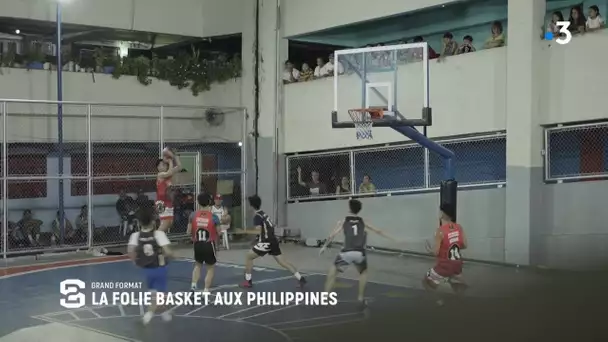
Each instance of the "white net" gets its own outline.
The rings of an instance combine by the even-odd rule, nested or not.
[[[365,110],[356,109],[354,110],[349,110],[349,114],[355,126],[356,132],[356,136],[357,140],[373,139],[372,129],[373,125],[372,117],[371,113]]]

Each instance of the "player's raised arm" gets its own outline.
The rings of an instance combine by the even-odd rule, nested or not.
[[[377,228],[366,223],[366,229],[372,232],[390,240],[392,240],[396,242],[400,242],[397,239],[387,234],[381,230]]]
[[[168,165],[167,171],[159,173],[158,176],[161,178],[170,178],[175,174],[180,172],[182,168],[180,158],[175,153],[175,152],[169,149],[166,149],[162,152],[167,155],[166,158],[163,158]]]
[[[334,229],[330,234],[326,240],[320,251],[320,254],[324,252],[325,251],[327,247],[340,232],[342,229],[344,221],[340,220],[341,221],[338,221]]]

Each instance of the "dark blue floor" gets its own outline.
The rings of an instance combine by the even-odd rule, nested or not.
[[[357,281],[339,280],[337,290],[340,302],[334,307],[269,307],[226,306],[222,307],[177,307],[172,309],[176,318],[169,324],[150,325],[143,330],[138,324],[142,309],[136,306],[114,306],[98,308],[68,310],[60,306],[59,283],[66,279],[79,279],[88,284],[94,282],[142,282],[141,272],[129,261],[112,263],[79,266],[16,276],[0,280],[0,337],[22,328],[53,322],[59,322],[109,333],[134,340],[156,342],[179,338],[180,342],[201,341],[201,336],[196,331],[217,332],[211,340],[221,342],[254,336],[263,338],[267,342],[289,341],[293,332],[320,327],[333,326],[365,319],[364,314],[358,310],[355,301],[357,288]],[[404,304],[420,295],[419,291],[370,283],[365,294],[372,299],[371,307],[388,307]],[[254,273],[255,288],[247,291],[279,292],[296,291],[296,280],[285,271],[259,268]],[[214,285],[225,291],[244,291],[235,286],[243,279],[243,267],[236,265],[218,265]],[[169,291],[183,291],[189,289],[192,264],[189,260],[175,261],[170,266]],[[323,291],[324,275],[310,275],[306,291]]]

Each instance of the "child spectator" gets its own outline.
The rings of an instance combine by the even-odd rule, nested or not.
[[[473,52],[477,51],[476,50],[472,44],[473,40],[472,36],[468,35],[467,35],[463,38],[463,42],[462,44],[458,49],[457,55],[458,54],[463,54]]]
[[[317,57],[317,65],[314,70],[313,76],[315,77],[313,78],[318,78],[323,77],[322,73],[321,72],[323,67],[325,63],[323,59],[324,58],[319,57],[318,59]]]
[[[556,11],[552,13],[552,18],[548,26],[548,32],[552,32],[555,37],[558,37],[560,33],[560,29],[557,25],[557,22],[564,21],[564,19],[563,15],[561,11]],[[543,36],[544,38],[544,34],[543,32]]]
[[[586,23],[586,19],[582,13],[582,11],[581,6],[576,6],[571,9],[570,14],[570,19],[569,17],[570,25],[569,30],[570,30],[572,34],[583,33],[585,32]]]
[[[438,62],[442,61],[445,57],[454,55],[457,53],[458,49],[458,44],[453,40],[453,36],[450,32],[446,32],[443,37],[443,44],[442,51],[438,60]]]
[[[498,21],[496,21],[492,24],[491,31],[491,37],[485,42],[484,47],[485,49],[489,49],[499,47],[501,47],[505,45],[505,39],[503,33],[503,28],[502,24]]]
[[[589,15],[586,21],[586,30],[589,31],[593,31],[601,29],[603,29],[605,25],[605,21],[604,20],[600,14],[598,6],[594,5],[593,5],[589,7],[588,15]]]
[[[306,62],[302,64],[302,69],[299,76],[300,76],[299,79],[301,81],[309,81],[313,79],[314,72],[313,71]]]

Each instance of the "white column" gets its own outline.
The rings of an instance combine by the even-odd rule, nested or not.
[[[259,136],[257,140],[258,146],[258,194],[262,199],[264,208],[269,214],[274,215],[278,204],[284,202],[284,196],[279,195],[284,193],[285,173],[282,169],[277,170],[277,158],[282,152],[277,146],[277,131],[282,132],[282,111],[281,107],[282,85],[280,79],[279,68],[286,56],[286,41],[276,39],[280,31],[280,21],[279,0],[260,0],[259,9],[259,34],[258,38],[259,50],[258,62],[260,67],[258,78],[259,88],[257,95],[255,87],[255,32],[256,28],[255,7],[255,1],[247,1],[244,9],[242,55],[243,59],[242,102],[248,109],[250,117],[249,124],[250,131],[253,132],[253,125],[256,112],[256,96],[259,97],[259,107],[260,115],[258,125]],[[249,184],[248,188],[252,194],[255,190],[254,137],[249,142],[251,158]],[[278,147],[283,145],[279,140]]]
[[[546,12],[546,0],[508,0],[507,63],[507,175],[506,202],[505,257],[507,263],[526,265],[533,263],[534,229],[542,223],[541,197],[542,177],[542,130],[540,126],[542,95],[546,70],[543,46],[541,39],[541,30]]]

